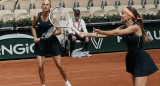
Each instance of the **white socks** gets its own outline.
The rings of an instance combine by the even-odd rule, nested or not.
[[[44,86],[46,85],[41,85]]]
[[[65,81],[65,86],[71,86],[70,82],[69,81]]]

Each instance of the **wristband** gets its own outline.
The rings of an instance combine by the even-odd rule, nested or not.
[[[71,33],[68,35],[72,36],[75,34]]]

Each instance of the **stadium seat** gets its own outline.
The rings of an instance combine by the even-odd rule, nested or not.
[[[148,10],[152,8],[156,8],[154,4],[147,4],[146,6],[145,4],[145,9]]]
[[[145,0],[133,0],[134,5],[131,6],[134,7],[136,10],[137,8],[138,13],[142,15],[143,13],[144,15],[146,11],[145,7],[144,9],[146,3]]]
[[[17,20],[16,17],[17,18],[19,14],[25,13],[29,13],[27,11],[23,9],[18,9],[20,10],[14,10],[14,15],[16,20]]]
[[[13,13],[9,10],[0,10],[0,20],[2,16],[2,15],[6,14],[10,14]]]
[[[92,16],[94,12],[101,10],[102,13],[102,11],[101,7],[90,7],[90,12]],[[105,13],[105,12],[104,11],[104,13]]]
[[[12,14],[5,14],[1,16],[1,20],[4,22],[8,21],[9,20],[14,20],[14,15]]]
[[[136,10],[138,11],[137,12],[141,15],[145,14],[146,12],[145,8],[140,8]]]
[[[2,1],[2,10],[8,10],[13,11],[14,9],[15,4],[15,0],[6,0]]]
[[[19,0],[18,3],[19,10],[20,9],[24,9],[28,11],[32,8],[31,5],[31,0]]]
[[[71,8],[64,8],[69,12],[73,12],[73,9]]]
[[[151,8],[146,11],[147,12],[148,12],[155,15],[158,13],[158,8]]]
[[[81,11],[81,17],[90,17],[91,16],[89,11]]]
[[[76,8],[79,9],[82,13],[80,14],[83,16],[87,16],[85,17],[89,16],[93,15],[93,14],[96,9],[92,9],[93,4],[93,0],[78,0],[77,2],[79,5],[80,6]],[[85,12],[82,12],[83,10]],[[90,4],[89,5],[89,3],[90,3]],[[82,14],[83,13],[85,14]]]
[[[105,11],[103,10],[97,10],[99,11],[95,11],[93,14],[93,18],[95,16],[100,16],[104,17],[105,15]]]
[[[127,5],[122,5],[118,6],[118,10],[120,14],[121,13],[123,9],[127,7]]]
[[[145,0],[137,0],[133,0],[134,5],[142,5],[142,1],[143,1],[143,4]]]
[[[74,6],[75,0],[64,0],[65,7],[68,8],[73,8]]]
[[[73,18],[74,17],[74,13],[75,12],[72,11],[68,12],[70,16],[70,18]]]
[[[118,5],[122,5],[129,6],[129,0],[122,0],[118,0],[118,3],[120,1],[120,4]]]
[[[88,11],[86,7],[77,7],[77,9],[79,9],[81,11]]]
[[[77,10],[78,8],[81,12],[81,16],[90,16],[90,11],[88,11],[86,7],[77,7]]]
[[[85,17],[90,16],[90,13],[88,5],[89,1],[90,0],[77,0],[77,8],[75,9],[79,9],[81,12],[81,16]]]
[[[129,8],[130,6],[134,5],[134,0],[129,0],[128,3]]]
[[[105,15],[105,11],[103,10],[102,5],[103,0],[93,0],[93,7],[90,7],[90,11],[91,15],[96,16],[96,15],[98,16],[102,15],[100,16]]]
[[[156,6],[154,0],[147,0],[146,3],[148,4],[145,5],[145,9],[148,10],[151,8],[156,8]]]
[[[74,17],[74,13],[72,8],[66,8],[66,9],[68,12],[71,18]]]
[[[157,4],[158,4],[156,0],[147,0],[146,4],[147,3],[145,6],[146,11],[152,13],[157,14],[158,12]]]
[[[132,7],[136,8],[134,9],[139,9],[143,8],[142,4],[142,0],[133,0],[133,4]]]
[[[106,0],[107,4],[107,6],[115,6],[115,1],[118,1],[116,0]]]
[[[51,0],[51,4],[52,8],[53,8],[60,5],[60,0]]]
[[[116,10],[114,6],[105,6],[104,10],[107,15],[108,11],[112,10]]]
[[[114,15],[118,15],[119,14],[118,10],[109,10],[107,13],[107,15],[111,16]]]
[[[17,15],[16,20],[27,18],[31,18],[30,17],[29,13],[21,13]]]
[[[142,7],[142,5],[132,5],[132,7],[134,7],[136,9],[141,9]]]
[[[79,7],[83,7],[87,8],[88,6],[88,4],[89,0],[77,0],[77,2],[79,5]]]
[[[158,9],[159,11],[160,9],[160,5],[159,3],[157,7]]]
[[[154,1],[156,0],[146,0],[146,4],[154,4]]]
[[[37,13],[41,12],[43,10],[41,9],[31,9],[30,12],[30,16],[32,20],[33,18],[33,16]]]
[[[96,7],[101,7],[102,6],[102,2],[105,0],[93,0],[93,6]]]
[[[33,9],[41,9],[42,1],[43,0],[34,0],[33,3]]]

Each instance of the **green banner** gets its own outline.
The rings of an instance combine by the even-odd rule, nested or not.
[[[34,52],[34,47],[33,38],[30,30],[22,30],[18,31],[1,31],[0,40],[0,60],[9,59],[15,59],[28,58],[35,57]],[[90,54],[91,53],[101,53],[110,52],[125,51],[127,50],[126,45],[122,40],[123,39],[119,36],[115,37],[105,38],[102,39],[96,38],[90,38],[89,47]],[[144,48],[147,49],[151,49],[160,48],[160,24],[156,23],[147,23],[143,25],[147,31],[147,32],[150,36],[153,41],[148,43],[145,43]],[[111,30],[119,26],[120,25],[97,25],[94,27],[104,30]],[[87,28],[89,32],[93,32],[92,26],[93,27],[91,24],[90,26],[87,26]],[[77,45],[79,46],[77,48],[82,46]]]
[[[33,53],[34,53],[33,47],[34,49],[33,36],[32,37],[31,32],[28,30],[29,31],[13,31],[13,32],[11,31],[3,32],[3,34],[1,34],[0,39],[0,59],[13,59],[24,58],[35,57]]]
[[[98,48],[95,46],[96,42],[95,44],[92,40],[92,38],[91,38],[89,47],[90,53],[97,53],[112,52],[123,51],[127,51],[127,47],[125,43],[122,41],[122,37],[119,36],[115,37],[103,38],[102,42],[100,43],[98,43],[100,39],[98,38],[93,39],[97,42],[97,47],[98,46],[100,47]],[[151,37],[152,41],[148,43],[145,43],[144,46],[145,49],[153,49],[160,48],[160,24],[156,23],[146,23],[145,25],[144,23],[145,30],[147,30],[148,35]],[[121,25],[114,25],[98,26],[98,25],[94,27],[104,30],[111,30],[116,28]],[[92,26],[88,27],[87,27],[89,31],[89,32],[93,32]]]

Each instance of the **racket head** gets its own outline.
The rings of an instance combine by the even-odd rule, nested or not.
[[[64,28],[67,27],[68,23],[69,25],[69,21],[70,17],[68,12],[65,8],[61,7],[57,7],[53,8],[50,12],[49,16],[49,20],[55,27],[59,27],[63,28],[64,26]]]
[[[47,39],[48,38],[52,36],[56,31],[56,27],[55,26],[51,26],[53,27],[50,27],[46,33],[45,32],[43,38]]]

